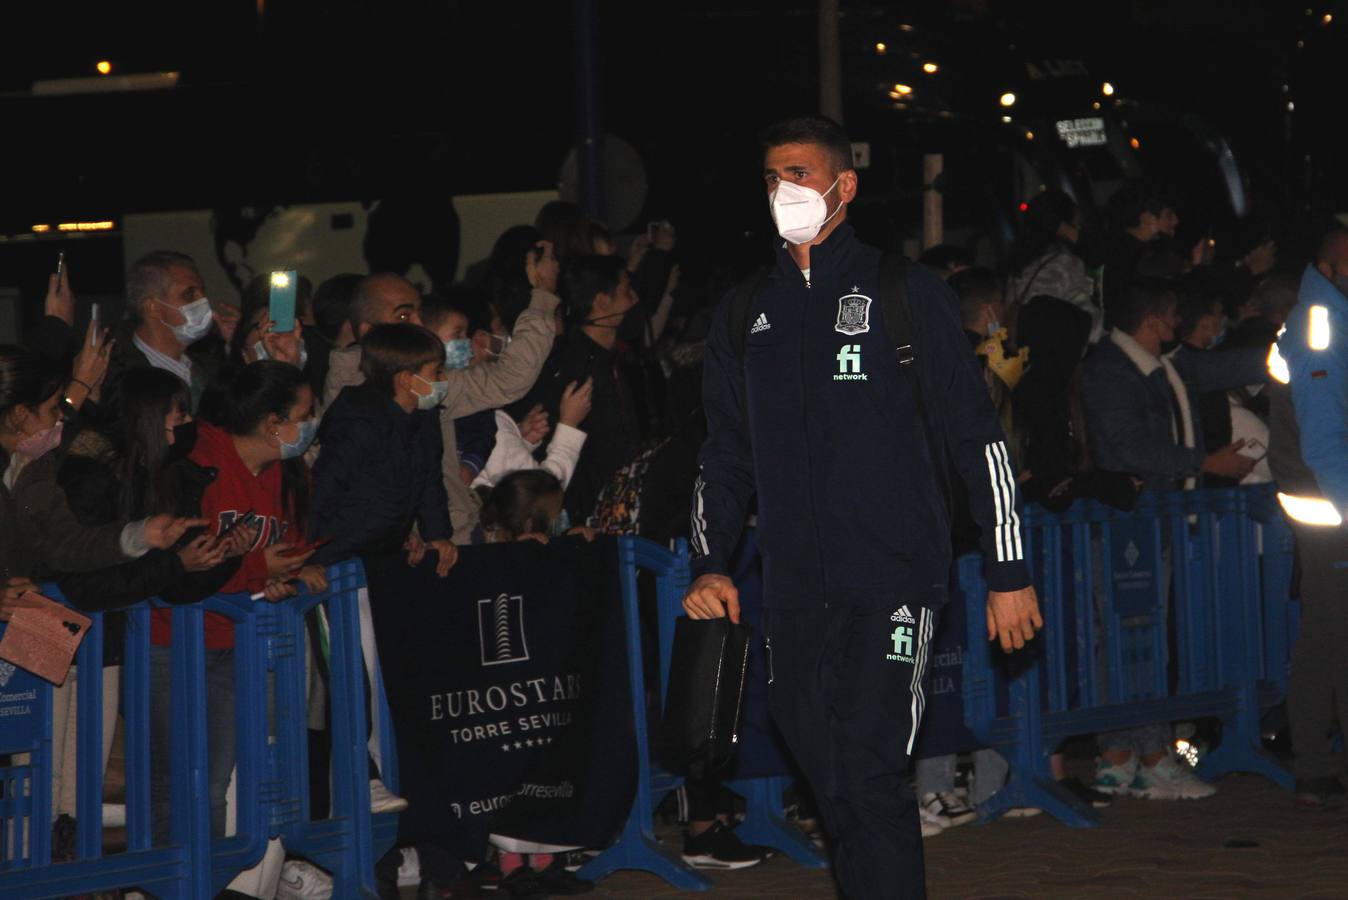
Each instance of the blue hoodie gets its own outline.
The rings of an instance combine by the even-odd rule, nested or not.
[[[832,607],[871,610],[913,602],[937,609],[946,598],[951,558],[950,516],[919,416],[912,378],[920,374],[932,434],[943,436],[955,468],[968,487],[971,511],[980,528],[988,584],[994,591],[1016,590],[1030,585],[1016,508],[1016,478],[987,388],[955,314],[956,299],[941,279],[919,266],[909,267],[906,286],[913,321],[914,365],[900,366],[884,327],[879,285],[880,251],[859,242],[845,221],[824,242],[811,248],[810,281],[806,281],[783,245],[775,269],[751,304],[743,360],[732,345],[725,302],[718,311],[707,341],[703,397],[710,432],[701,453],[692,520],[693,574],[726,573],[751,500],[756,494],[767,603],[774,609]]]

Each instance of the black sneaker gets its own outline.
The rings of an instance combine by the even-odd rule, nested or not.
[[[1335,777],[1320,777],[1307,779],[1296,779],[1294,791],[1296,803],[1303,806],[1320,807],[1339,804],[1343,801],[1345,793],[1344,785]]]
[[[1092,807],[1098,809],[1110,807],[1114,801],[1110,795],[1087,786],[1075,777],[1070,777],[1057,782],[1060,786],[1066,789],[1078,799]]]
[[[566,868],[562,860],[558,858],[546,868],[534,871],[537,881],[550,896],[567,896],[588,893],[595,888],[594,882],[580,878]]]
[[[567,851],[557,854],[557,858],[566,871],[575,873],[598,854],[593,852],[588,853],[583,850],[575,850],[571,851]]]
[[[503,878],[498,884],[498,896],[512,898],[512,900],[540,900],[549,896],[549,892],[544,886],[533,869],[526,865],[522,865]]]
[[[688,864],[696,868],[715,869],[738,869],[750,867],[761,863],[765,857],[761,849],[745,845],[732,829],[717,820],[709,828],[697,836],[685,836],[682,858]]]

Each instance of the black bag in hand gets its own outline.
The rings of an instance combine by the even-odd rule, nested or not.
[[[676,623],[664,716],[656,744],[657,759],[668,769],[696,780],[724,766],[733,756],[737,745],[751,629],[746,625],[733,624],[727,617],[707,620],[695,620],[679,616]]]

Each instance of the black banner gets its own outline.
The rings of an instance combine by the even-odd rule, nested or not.
[[[405,846],[432,839],[465,859],[481,859],[490,832],[536,842],[590,847],[607,845],[621,826],[635,791],[635,749],[615,538],[597,538],[593,545],[573,536],[544,545],[532,541],[464,548],[448,579],[435,576],[432,559],[414,570],[399,556],[365,559],[379,657],[397,739],[401,794],[411,802],[401,818],[399,843]]]

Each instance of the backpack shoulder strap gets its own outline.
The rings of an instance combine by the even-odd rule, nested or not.
[[[913,342],[913,327],[906,282],[910,262],[898,253],[884,252],[880,266],[880,292],[886,333],[894,346],[899,366],[910,366],[916,358]]]
[[[752,273],[733,288],[727,295],[724,301],[727,306],[728,326],[731,345],[738,359],[744,359],[753,301],[767,281],[770,269],[762,268]]]
[[[914,399],[924,438],[935,469],[939,487],[948,516],[952,508],[951,466],[943,435],[939,433],[928,413],[927,405],[924,400],[923,380],[918,367],[913,365],[917,358],[909,294],[906,282],[911,262],[899,254],[887,252],[883,255],[880,267],[880,286],[885,327],[889,340],[894,345],[898,366],[911,371]]]

